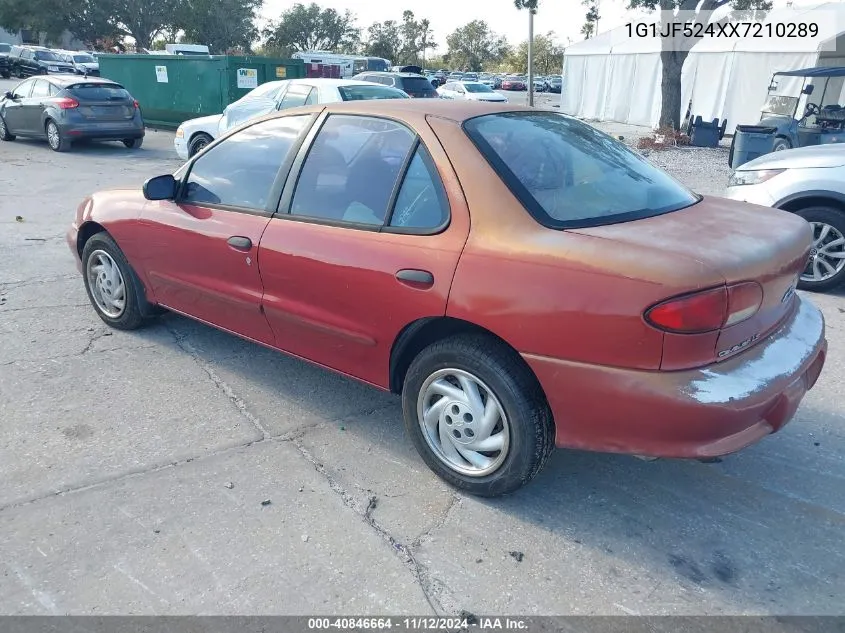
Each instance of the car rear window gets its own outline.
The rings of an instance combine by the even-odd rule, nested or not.
[[[105,101],[110,100],[114,101],[131,99],[129,93],[121,86],[117,84],[75,84],[67,88],[67,91],[80,101]]]
[[[411,92],[415,93],[426,92],[434,92],[435,90],[430,81],[424,77],[404,77],[402,80],[402,87],[405,92]]]
[[[343,101],[383,99],[409,98],[405,92],[386,86],[367,86],[360,85],[356,86],[342,86],[338,87],[339,92]]]
[[[7,44],[0,44],[0,53],[7,53],[11,50],[11,46]]]
[[[464,122],[464,129],[497,173],[537,221],[547,227],[561,229],[605,225],[658,215],[687,207],[701,199],[620,142],[588,125],[560,114],[536,112],[509,112],[479,116]]]

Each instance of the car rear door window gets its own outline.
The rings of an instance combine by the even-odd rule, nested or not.
[[[40,79],[36,80],[32,91],[30,96],[31,98],[46,97],[50,96],[50,84],[46,80]]]
[[[277,118],[260,122],[237,132],[217,145],[203,151],[192,165],[179,202],[189,204],[204,205],[208,204],[262,211],[267,207],[272,188],[281,166],[288,157],[300,135],[305,129],[311,119],[310,115]]]
[[[415,135],[406,127],[396,122],[374,117],[334,115],[328,117],[313,143],[301,170],[293,197],[290,214],[322,220],[377,226],[383,226],[393,191],[399,178],[402,167],[415,141]]]
[[[430,155],[423,145],[419,144],[410,163],[397,197],[389,224],[390,227],[402,229],[433,230],[443,226],[450,216],[446,193]]]
[[[402,84],[401,89],[410,94],[415,94],[432,93],[436,91],[431,84],[430,81],[423,77],[406,77],[402,78]]]
[[[281,102],[280,109],[286,109],[305,105],[309,98],[310,94],[313,90],[311,86],[303,85],[291,85]]]

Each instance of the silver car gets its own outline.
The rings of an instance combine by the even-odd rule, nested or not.
[[[800,279],[799,288],[815,291],[827,291],[845,282],[845,145],[823,145],[786,150],[767,154],[742,165],[731,175],[725,197],[790,211],[805,218],[813,227],[814,241],[807,267]]]

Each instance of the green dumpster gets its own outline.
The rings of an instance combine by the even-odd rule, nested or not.
[[[226,106],[240,98],[254,88],[268,81],[305,77],[305,68],[303,60],[274,59],[254,56],[198,56],[127,54],[98,55],[101,76],[122,84],[139,102],[145,122],[149,125],[173,129],[188,119],[220,113]]]

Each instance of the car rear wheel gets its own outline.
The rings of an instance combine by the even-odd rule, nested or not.
[[[87,241],[83,249],[82,257],[85,287],[90,301],[98,315],[105,323],[117,329],[130,330],[139,328],[145,321],[137,295],[134,273],[119,247],[107,233],[102,232],[96,234]]]
[[[71,142],[63,136],[55,121],[49,120],[46,125],[46,131],[48,143],[52,150],[58,152],[64,152],[70,149]]]
[[[130,149],[138,149],[142,147],[143,143],[143,138],[136,138],[134,139],[125,139],[122,141],[125,146]]]
[[[554,447],[554,427],[550,410],[538,382],[515,352],[493,339],[482,335],[452,337],[428,346],[415,358],[407,372],[402,392],[405,427],[417,450],[430,468],[443,479],[460,489],[479,496],[496,496],[513,492],[531,480],[540,470]]]
[[[815,291],[826,291],[834,288],[845,282],[845,212],[829,207],[810,207],[796,212],[809,222],[813,230],[813,243],[808,264],[800,278],[798,287],[804,290]]]
[[[7,127],[4,119],[0,115],[0,140],[5,141],[14,141],[17,137],[10,133]]]
[[[197,133],[191,140],[189,147],[189,157],[192,157],[212,142],[214,140],[208,134],[202,133]]]

